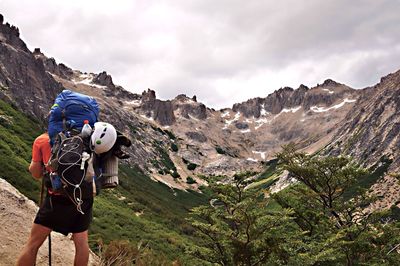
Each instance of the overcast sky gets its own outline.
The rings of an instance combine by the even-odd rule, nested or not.
[[[295,0],[291,1],[225,0],[197,0],[144,1],[122,0],[109,1],[89,0],[70,0],[66,1],[44,0],[0,0],[0,10],[6,21],[19,27],[23,39],[31,50],[38,46],[47,56],[52,57],[74,69],[97,73],[104,70],[111,74],[115,83],[130,91],[139,93],[148,88],[154,89],[160,99],[170,99],[179,94],[197,95],[198,100],[213,108],[231,107],[233,103],[256,97],[264,97],[280,87],[289,86],[297,88],[301,83],[311,87],[329,78],[356,88],[374,85],[383,76],[400,69],[400,0]]]

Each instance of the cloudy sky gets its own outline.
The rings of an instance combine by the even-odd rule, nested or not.
[[[135,0],[117,0],[113,1],[81,0],[56,1],[52,0],[0,0],[0,11],[8,22],[19,27],[23,39],[29,48],[40,47],[45,54],[75,69],[97,73],[104,70],[111,74],[115,83],[130,91],[139,93],[148,88],[154,89],[160,99],[170,99],[181,93],[191,96],[197,95],[198,100],[213,108],[230,107],[233,103],[244,101],[253,97],[263,97],[280,87],[289,86],[296,88],[301,84],[312,87],[330,77],[357,89],[377,83],[382,76],[400,69],[400,0],[289,0],[285,1],[255,0],[171,0],[167,1]]]

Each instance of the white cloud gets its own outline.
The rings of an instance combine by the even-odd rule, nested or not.
[[[400,68],[400,30],[399,1],[358,0],[354,1],[337,0],[283,1],[249,1],[229,0],[213,1],[209,0],[197,1],[174,0],[168,1],[133,0],[105,1],[86,0],[58,1],[0,0],[0,9],[6,20],[19,27],[23,38],[31,49],[39,46],[45,54],[76,69],[91,72],[107,71],[113,76],[114,82],[133,92],[140,92],[148,88],[155,89],[159,97],[166,99],[184,93],[190,96],[197,95],[199,100],[214,108],[228,107],[235,103],[257,96],[263,97],[282,86],[296,87],[301,83],[311,86],[330,78],[357,88],[372,85],[381,77]]]

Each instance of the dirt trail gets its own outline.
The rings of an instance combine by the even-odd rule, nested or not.
[[[1,266],[15,265],[17,259],[29,235],[32,223],[38,209],[34,202],[30,200],[22,194],[6,181],[0,178],[0,261]],[[52,232],[52,265],[73,265],[74,253],[75,248],[72,240],[58,233]],[[48,265],[48,246],[47,239],[39,251],[36,265]],[[91,255],[89,265],[97,265],[95,256]]]

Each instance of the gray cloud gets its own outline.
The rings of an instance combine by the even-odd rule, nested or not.
[[[206,0],[202,1],[175,0],[171,1],[140,1],[120,0],[117,5],[109,1],[58,1],[0,0],[0,7],[6,20],[18,26],[24,39],[31,48],[41,47],[44,52],[57,60],[82,71],[97,72],[105,70],[112,74],[114,82],[134,92],[140,92],[147,88],[155,89],[161,98],[174,98],[178,94],[197,95],[200,101],[217,108],[230,106],[235,102],[258,96],[263,97],[274,90],[286,85],[297,87],[301,82],[311,87],[329,77],[357,88],[375,84],[383,76],[400,68],[400,32],[397,27],[400,23],[400,2],[396,0],[363,0],[347,1],[343,0],[273,1]]]

